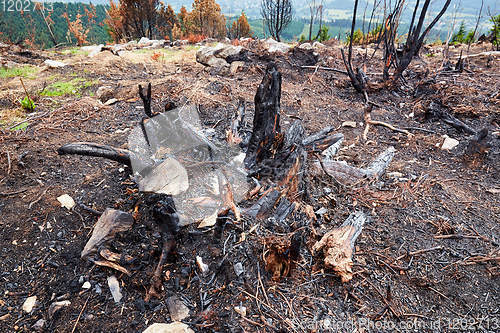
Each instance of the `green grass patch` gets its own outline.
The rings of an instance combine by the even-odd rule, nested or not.
[[[26,65],[24,66],[9,68],[0,68],[0,78],[6,79],[5,78],[21,77],[32,78],[34,74],[38,71],[38,68],[32,66]]]
[[[60,82],[55,82],[46,87],[41,93],[42,96],[49,96],[47,97],[59,96],[72,95],[81,96],[81,91],[84,89],[97,84],[97,80],[87,80],[83,78],[75,78],[67,82],[58,81]]]
[[[200,46],[194,45],[188,45],[183,48],[187,51],[197,50],[200,49]],[[218,43],[210,43],[213,44],[208,46],[214,46]]]
[[[79,47],[73,47],[61,51],[62,54],[67,55],[69,54],[74,55],[83,55],[87,56],[89,53],[88,51],[84,51]]]
[[[12,127],[12,131],[19,131],[24,130],[28,127],[29,123],[26,121],[22,123],[13,128]]]

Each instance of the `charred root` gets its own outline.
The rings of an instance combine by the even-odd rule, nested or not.
[[[89,156],[105,158],[111,160],[124,164],[131,167],[131,154],[133,153],[128,150],[124,149],[116,148],[110,146],[93,143],[81,142],[77,142],[64,145],[58,149],[58,155],[74,155]]]

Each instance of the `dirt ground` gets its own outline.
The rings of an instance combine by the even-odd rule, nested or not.
[[[184,322],[197,332],[324,332],[375,332],[400,331],[431,332],[467,331],[494,332],[500,329],[500,288],[499,279],[500,245],[500,166],[499,162],[500,98],[500,56],[469,57],[464,72],[441,71],[443,58],[439,47],[429,48],[412,64],[401,86],[369,92],[371,100],[382,107],[373,109],[372,118],[409,130],[413,136],[372,125],[364,142],[363,96],[356,94],[345,75],[321,70],[301,69],[293,56],[266,56],[247,64],[234,75],[214,76],[195,60],[196,47],[188,46],[153,56],[157,51],[130,51],[119,57],[105,51],[90,59],[84,52],[37,52],[39,58],[27,57],[26,63],[41,65],[45,58],[66,61],[67,67],[39,70],[23,80],[37,106],[35,113],[24,114],[17,101],[25,96],[18,77],[1,79],[0,186],[0,332],[33,332],[32,326],[40,319],[45,319],[44,332],[140,332],[151,324],[172,322],[165,298],[176,294],[191,311]],[[397,152],[385,175],[376,181],[338,187],[329,177],[307,175],[308,203],[316,210],[324,207],[328,211],[312,222],[299,213],[295,218],[305,232],[299,258],[288,276],[275,282],[264,268],[265,236],[290,234],[290,229],[271,228],[268,221],[246,221],[226,228],[219,240],[212,229],[197,229],[194,224],[181,230],[175,251],[164,268],[162,298],[143,301],[160,253],[160,236],[153,222],[146,195],[138,193],[127,166],[99,158],[57,155],[57,148],[68,142],[88,141],[126,148],[128,134],[144,115],[136,85],[153,82],[153,110],[162,111],[166,103],[197,104],[204,127],[213,128],[222,140],[241,98],[247,103],[250,127],[254,106],[252,101],[268,60],[275,60],[283,75],[281,115],[284,128],[298,117],[310,134],[332,124],[347,138],[337,158],[356,166],[365,166],[387,147],[394,146]],[[111,242],[114,250],[135,258],[129,266],[131,276],[86,262],[79,257],[98,217],[78,207],[70,211],[60,206],[57,197],[65,193],[99,212],[110,206],[130,213],[138,205],[139,213],[132,230],[119,235]],[[311,224],[320,235],[339,225],[356,209],[369,214],[370,220],[357,240],[354,258],[354,279],[345,283],[323,266],[321,258],[312,255],[310,249],[316,240],[309,231]],[[471,158],[464,155],[470,136],[440,121],[426,119],[425,112],[432,101],[475,129],[488,128],[491,140],[490,152]],[[38,93],[52,83],[76,78],[91,82],[66,96],[43,96]],[[319,50],[323,66],[343,69],[338,44]],[[105,106],[94,96],[100,86],[111,86],[117,103]],[[106,279],[114,274],[122,286],[123,300],[115,304]],[[366,69],[371,81],[380,80],[377,54]],[[452,150],[439,149],[445,134],[461,143]],[[209,276],[199,274],[195,259],[198,255],[210,266]],[[32,313],[21,310],[28,295],[38,297]],[[71,303],[52,315],[49,310],[52,302],[66,300]],[[473,46],[469,55],[489,50],[487,45]],[[233,266],[241,262],[244,272],[237,277]],[[246,307],[246,317],[235,312],[234,306]],[[355,59],[360,60],[365,51],[356,50]],[[460,48],[452,48],[452,58],[460,53]],[[81,288],[88,280],[91,289]]]

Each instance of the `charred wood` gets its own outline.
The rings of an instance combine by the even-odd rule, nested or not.
[[[151,91],[152,90],[151,83],[148,83],[146,94],[144,94],[143,88],[140,84],[138,87],[139,87],[139,95],[143,102],[145,114],[150,118],[154,116],[151,109],[151,102],[152,98]]]
[[[83,142],[77,142],[64,145],[58,149],[58,155],[76,155],[87,156],[100,157],[115,161],[126,165],[131,167],[131,157],[132,153],[128,150],[124,149],[116,148],[110,146],[93,143]]]
[[[281,88],[282,79],[281,74],[274,63],[270,63],[267,68],[263,80],[259,86],[254,100],[255,104],[255,113],[253,123],[253,131],[249,143],[244,161],[246,166],[251,169],[264,159],[271,157],[273,148],[280,134],[280,117],[279,112],[280,108]]]
[[[425,119],[438,119],[451,126],[468,134],[475,135],[477,134],[477,131],[472,128],[471,127],[455,117],[444,110],[443,110],[441,106],[434,102],[431,102],[429,106],[427,107],[425,115]]]

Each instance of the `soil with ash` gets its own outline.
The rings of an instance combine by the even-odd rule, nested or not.
[[[0,135],[0,331],[31,331],[38,319],[45,319],[45,332],[82,332],[140,332],[153,323],[171,322],[166,298],[176,294],[191,311],[183,321],[197,332],[281,331],[286,332],[324,331],[329,327],[339,332],[388,330],[374,324],[419,325],[418,332],[450,331],[463,328],[494,332],[500,325],[499,245],[500,199],[499,129],[500,125],[500,62],[498,56],[469,57],[463,73],[441,70],[442,56],[430,46],[428,55],[413,61],[403,83],[393,88],[369,92],[369,99],[380,106],[372,111],[372,118],[410,131],[413,136],[372,125],[364,142],[363,96],[357,95],[344,75],[321,70],[301,69],[291,57],[262,56],[258,62],[248,64],[233,76],[213,76],[195,61],[193,50],[177,50],[183,56],[157,63],[146,54],[129,52],[121,58],[104,51],[93,59],[80,55],[44,54],[40,56],[73,60],[68,67],[40,72],[38,80],[25,80],[31,92],[41,88],[45,77],[78,73],[116,90],[117,103],[106,107],[93,96],[99,86],[86,87],[81,96],[37,98],[38,113],[32,115],[26,130],[11,131],[5,126]],[[309,134],[331,124],[346,137],[338,159],[356,166],[365,166],[390,145],[396,147],[396,154],[385,175],[375,181],[339,186],[327,176],[315,176],[307,172],[307,195],[304,202],[325,212],[312,220],[297,212],[289,225],[276,225],[270,220],[244,220],[228,225],[218,238],[213,228],[197,229],[195,224],[181,229],[175,250],[169,257],[162,274],[161,298],[143,301],[161,252],[161,239],[150,210],[150,198],[139,193],[128,168],[111,161],[92,157],[58,156],[57,147],[69,142],[88,141],[126,148],[128,134],[143,116],[142,103],[137,93],[137,84],[153,83],[153,111],[163,111],[165,103],[196,103],[204,128],[214,128],[222,141],[241,98],[247,103],[249,129],[254,109],[253,98],[268,60],[276,60],[283,75],[281,119],[284,128],[299,117]],[[129,276],[81,259],[80,254],[98,217],[76,206],[72,211],[62,208],[56,198],[65,193],[99,212],[108,207],[130,212],[139,207],[133,230],[117,235],[110,248],[133,257]],[[354,278],[345,284],[322,264],[322,258],[311,254],[312,245],[326,232],[342,224],[349,214],[360,209],[371,217],[357,241],[353,262]],[[299,258],[290,268],[290,275],[274,282],[264,263],[268,240],[275,236],[284,240],[291,238],[292,226],[302,234]],[[438,120],[426,119],[425,114],[431,102],[476,129],[488,128],[490,137],[489,153],[463,157],[471,136]],[[322,65],[343,70],[338,44],[319,50]],[[124,297],[119,304],[114,303],[106,278],[116,275]],[[10,88],[9,96],[23,97],[22,89],[14,79],[2,79],[2,85]],[[366,66],[371,81],[379,79],[379,53]],[[439,149],[444,134],[461,142],[451,151]],[[50,317],[49,306],[58,299],[72,302]],[[21,310],[27,296],[38,297],[32,313]],[[211,268],[206,276],[201,274],[196,263],[197,255]],[[473,46],[469,54],[484,52],[488,46]],[[234,310],[236,305],[247,308],[244,318]],[[361,61],[365,50],[355,51],[355,61]],[[234,266],[240,262],[244,272],[237,276]],[[87,280],[92,286],[87,290],[81,287]],[[7,101],[1,108],[13,108]]]

